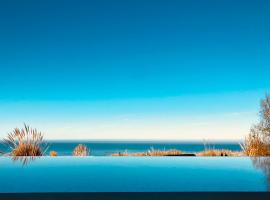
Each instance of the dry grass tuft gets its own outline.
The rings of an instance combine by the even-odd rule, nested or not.
[[[121,152],[112,154],[112,156],[181,156],[183,153],[182,152],[175,149],[167,150],[158,150],[150,149],[149,151],[145,152],[129,153],[126,152],[122,153]]]
[[[4,139],[4,142],[10,147],[11,151],[10,155],[13,156],[42,156],[45,152],[42,147],[42,144],[44,144],[43,140],[43,136],[41,132],[39,132],[35,129],[33,129],[26,125],[25,124],[23,129],[16,128],[12,131],[14,132],[9,133],[6,139]]]
[[[50,155],[51,157],[55,157],[59,155],[58,154],[56,151],[50,151]]]
[[[232,157],[237,156],[242,156],[243,154],[242,152],[238,151],[233,151],[226,149],[217,149],[213,146],[212,146],[208,143],[205,141],[204,142],[204,151],[198,152],[197,151],[196,156],[214,157],[217,156],[228,156]]]
[[[240,156],[242,155],[241,152],[231,151],[232,150],[218,149],[207,149],[207,150],[200,152],[199,152],[195,155],[200,156],[210,156],[208,157],[213,156]]]
[[[82,144],[78,144],[80,145],[77,145],[73,151],[73,156],[89,156],[89,149],[87,148],[88,147]]]

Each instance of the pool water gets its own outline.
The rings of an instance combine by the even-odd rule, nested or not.
[[[227,157],[107,157],[71,157],[67,156],[65,157],[39,157],[24,164],[19,160],[15,161],[8,157],[0,157],[0,193],[17,193],[40,192],[168,192],[191,191],[268,191],[268,186],[270,162],[267,158]]]

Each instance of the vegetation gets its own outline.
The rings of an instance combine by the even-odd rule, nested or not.
[[[249,134],[245,139],[244,143],[241,145],[243,150],[244,154],[248,156],[270,156],[270,96],[266,95],[265,99],[261,99],[260,116],[260,120],[258,124],[254,125],[251,129]]]
[[[50,151],[50,156],[54,157],[58,156],[58,153],[55,151]]]
[[[89,156],[89,149],[87,148],[88,147],[82,144],[78,144],[80,145],[77,145],[73,151],[73,156]]]
[[[146,152],[129,153],[127,152],[121,153],[121,152],[113,154],[111,155],[114,156],[181,156],[183,153],[180,151],[175,149],[167,150],[155,150],[152,148]]]
[[[239,152],[223,149],[209,149],[201,152],[199,152],[195,155],[200,156],[240,156],[242,155],[241,152]]]
[[[217,149],[209,144],[205,141],[204,142],[204,151],[200,152],[198,152],[197,151],[196,156],[207,156],[211,157],[212,156],[239,156],[243,155],[242,152],[228,150],[226,149]]]
[[[243,151],[245,155],[250,156],[269,156],[270,154],[269,146],[268,144],[264,142],[264,140],[257,132],[252,129],[251,130],[251,131],[247,138],[246,138],[244,143],[242,146]]]
[[[44,155],[46,149],[42,146],[47,146],[45,145],[44,145],[43,134],[35,129],[33,129],[26,125],[24,125],[24,128],[20,129],[19,128],[15,128],[12,132],[8,134],[7,138],[4,139],[4,143],[8,145],[11,150],[12,151],[8,154],[16,157],[21,156],[40,156]]]
[[[202,152],[199,152],[195,154],[187,154],[178,150],[174,149],[170,149],[172,150],[150,150],[146,152],[138,152],[134,153],[122,152],[112,154],[112,156],[240,156],[243,154],[240,152],[232,151],[228,150],[210,149],[206,150]]]

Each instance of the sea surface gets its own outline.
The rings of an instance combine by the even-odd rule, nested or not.
[[[66,156],[52,157],[48,156],[38,157],[25,163],[20,157],[17,161],[10,157],[5,156],[0,158],[0,193],[32,193],[41,192],[45,193],[56,192],[173,192],[190,191],[194,192],[201,191],[269,191],[269,179],[270,162],[269,158],[229,157],[120,157],[98,156],[78,157]]]
[[[55,151],[61,156],[66,156],[71,155],[74,148],[79,144],[85,144],[90,150],[90,154],[94,156],[105,156],[120,152],[130,152],[128,153],[137,152],[143,152],[147,151],[151,149],[159,150],[163,150],[176,149],[188,153],[192,153],[202,151],[206,148],[225,149],[236,151],[240,151],[241,149],[239,142],[226,142],[228,141],[220,142],[207,142],[207,145],[203,142],[193,141],[184,141],[186,142],[180,141],[47,141],[48,148],[46,154],[48,155],[50,151]],[[10,151],[8,147],[0,143],[0,151],[6,152]]]

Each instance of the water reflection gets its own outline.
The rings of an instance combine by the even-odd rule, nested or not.
[[[267,183],[267,190],[270,191],[270,157],[252,157],[251,159],[254,166],[255,167],[258,169],[262,170],[265,175],[267,180],[266,179]]]
[[[24,166],[26,166],[35,160],[41,157],[39,156],[11,156],[10,158],[15,162],[19,162]]]

